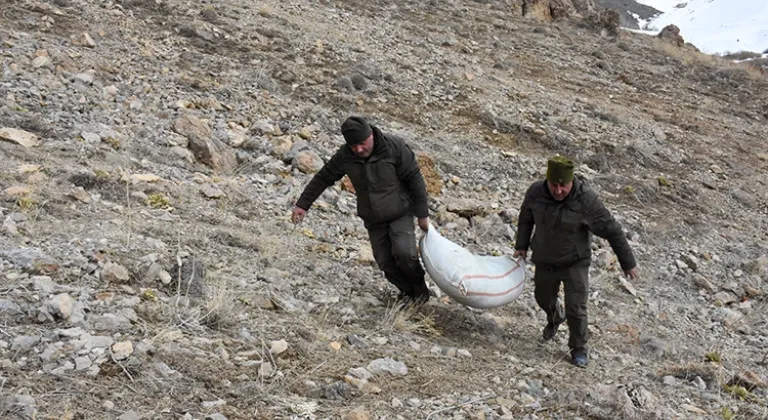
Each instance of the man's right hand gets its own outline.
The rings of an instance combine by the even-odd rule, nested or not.
[[[515,252],[513,254],[513,258],[522,257],[523,260],[526,260],[527,256],[527,250],[515,250]]]
[[[291,217],[291,219],[292,223],[296,224],[302,221],[307,211],[303,209],[298,207],[294,207]]]

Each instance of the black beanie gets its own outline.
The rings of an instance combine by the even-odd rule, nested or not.
[[[348,146],[356,145],[364,141],[371,135],[372,131],[370,126],[364,118],[355,116],[347,118],[341,127],[341,131]]]

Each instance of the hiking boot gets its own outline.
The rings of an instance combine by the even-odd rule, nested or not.
[[[572,357],[571,363],[575,366],[585,368],[588,364],[588,356],[586,350],[582,349],[573,349],[571,352],[571,359]]]
[[[554,338],[557,332],[562,321],[561,322],[553,323],[549,323],[544,327],[542,336],[545,341],[548,341]]]

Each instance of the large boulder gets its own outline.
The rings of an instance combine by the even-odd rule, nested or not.
[[[657,36],[661,39],[678,47],[682,47],[685,43],[684,39],[680,34],[680,28],[673,24],[670,24],[663,28]]]
[[[619,35],[621,19],[619,12],[613,9],[602,9],[591,13],[587,14],[585,18],[585,22],[588,26],[604,35],[615,36]]]
[[[522,9],[523,16],[537,19],[545,22],[567,18],[572,16],[577,12],[571,0],[523,0]]]
[[[594,0],[572,0],[573,5],[578,13],[584,16],[594,12],[596,10],[596,6]]]

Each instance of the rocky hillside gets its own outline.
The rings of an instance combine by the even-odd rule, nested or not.
[[[617,14],[564,1],[343,1],[55,0],[51,2],[0,0],[0,150],[0,417],[86,419],[349,419],[766,418],[768,235],[768,105],[766,77],[758,71],[698,53],[680,43],[619,31]],[[540,340],[545,315],[535,307],[530,279],[521,298],[506,307],[484,311],[469,309],[441,296],[419,311],[397,311],[392,304],[393,290],[374,266],[363,223],[354,216],[355,195],[340,183],[321,198],[302,225],[294,227],[288,219],[292,205],[312,175],[341,143],[339,124],[350,114],[366,115],[383,129],[405,135],[419,154],[430,183],[432,219],[445,236],[481,254],[511,254],[517,211],[527,185],[542,176],[547,155],[571,155],[626,229],[640,264],[641,278],[632,285],[622,280],[613,254],[603,240],[595,240],[590,305],[592,364],[584,370],[568,365],[565,327],[550,344]]]

